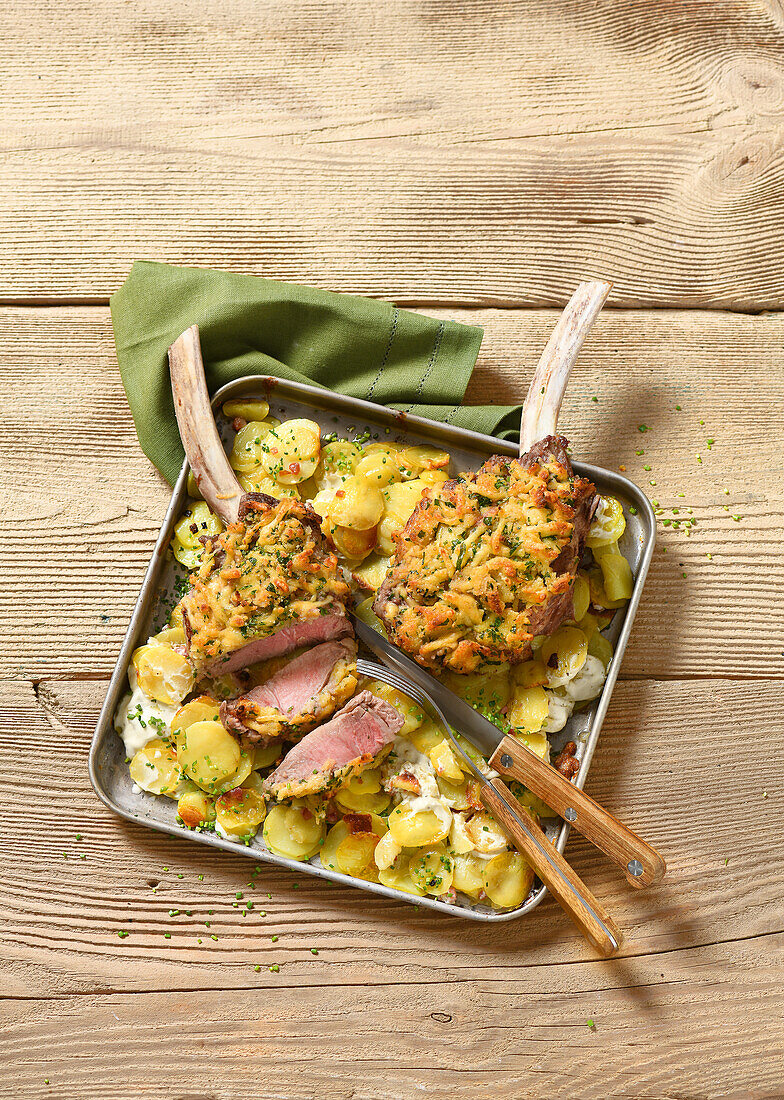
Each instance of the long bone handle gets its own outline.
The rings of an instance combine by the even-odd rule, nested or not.
[[[189,464],[202,494],[208,505],[226,524],[236,522],[242,490],[229,463],[217,430],[207,387],[197,325],[193,325],[179,336],[168,350],[170,373],[175,412],[182,441]]]
[[[558,415],[568,380],[579,351],[587,336],[610,291],[612,284],[602,281],[592,281],[579,284],[559,319],[543,352],[533,377],[523,408],[520,433],[520,456],[526,453],[534,443],[556,432]]]

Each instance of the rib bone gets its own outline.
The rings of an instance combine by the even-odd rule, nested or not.
[[[524,403],[521,422],[519,453],[521,457],[539,440],[556,433],[558,415],[568,380],[579,351],[608,295],[612,284],[600,280],[579,284],[563,312],[541,356]]]
[[[216,427],[208,393],[200,345],[198,326],[193,325],[179,336],[169,349],[168,354],[174,406],[180,434],[191,469],[202,494],[209,507],[227,524],[236,522],[242,490],[228,461]]]

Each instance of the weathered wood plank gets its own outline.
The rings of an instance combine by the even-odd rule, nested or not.
[[[2,683],[0,765],[4,827],[0,839],[0,892],[3,932],[0,991],[14,997],[166,990],[243,988],[256,982],[254,966],[280,965],[280,980],[297,987],[433,984],[481,977],[498,983],[577,961],[580,976],[599,966],[562,913],[550,899],[517,924],[480,925],[441,917],[381,898],[263,867],[252,888],[250,861],[129,824],[109,813],[90,789],[86,773],[87,748],[106,685],[101,683]],[[626,932],[625,959],[606,972],[609,987],[642,959],[784,931],[781,908],[782,870],[769,854],[778,844],[780,820],[773,780],[759,764],[779,751],[778,682],[715,681],[710,684],[642,681],[618,685],[588,781],[587,790],[657,845],[669,863],[664,884],[643,892],[633,891],[607,860],[576,835],[569,842],[567,856]],[[739,734],[737,715],[753,714],[753,733]]]
[[[614,469],[620,466],[665,508],[661,520],[697,520],[687,539],[684,528],[660,527],[658,548],[623,670],[623,676],[782,676],[782,622],[784,615],[784,464],[779,439],[784,400],[781,348],[784,343],[784,317],[679,311],[607,311],[599,320],[577,368],[561,419],[580,457]],[[6,677],[104,676],[111,670],[166,506],[168,489],[140,451],[116,367],[108,311],[103,308],[10,309],[0,309],[0,446],[6,459],[0,470],[0,492],[7,526],[0,544],[0,629],[5,642],[0,664]],[[522,399],[532,367],[557,314],[552,311],[431,311],[485,326],[484,345],[467,400],[507,403]]]
[[[393,20],[371,0],[326,7],[298,2],[223,5],[207,14],[197,0],[163,0],[152,12],[101,0],[88,9],[99,35],[85,31],[85,8],[22,0],[7,11],[0,60],[7,77],[0,137],[0,232],[4,253],[0,298],[18,301],[108,297],[136,257],[212,265],[406,301],[545,305],[563,301],[582,276],[610,277],[616,303],[780,308],[784,303],[784,163],[780,155],[783,27],[777,4],[675,0],[662,4],[478,0],[435,5],[399,3]]]
[[[446,1100],[487,1100],[497,1097],[597,1100],[687,1097],[697,1100],[733,1100],[780,1095],[783,994],[781,984],[784,938],[780,935],[641,959],[625,964],[534,967],[501,977],[480,963],[462,979],[446,973],[437,985],[418,982],[413,959],[403,979],[347,989],[327,966],[320,985],[304,989],[283,976],[249,971],[246,988],[62,997],[42,1003],[37,1000],[7,1001],[0,1006],[0,1049],[6,1071],[0,1084],[0,1097],[47,1096],[85,1100],[121,1100],[148,1095],[223,1100],[244,1096],[296,1100],[398,1100],[418,1093]]]

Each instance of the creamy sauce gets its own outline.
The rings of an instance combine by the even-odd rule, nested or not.
[[[131,665],[128,670],[128,676],[131,692],[124,697],[115,715],[115,728],[123,741],[127,756],[132,757],[149,742],[157,737],[167,737],[170,732],[170,723],[178,707],[164,704],[151,699],[138,687],[135,669]]]
[[[382,769],[385,786],[394,777],[406,772],[414,776],[420,787],[420,794],[397,790],[401,801],[410,806],[413,813],[431,811],[443,825],[451,824],[452,816],[449,802],[441,795],[432,763],[428,757],[415,748],[414,744],[399,735],[395,740],[392,752]]]
[[[563,685],[557,688],[547,689],[549,715],[543,727],[543,732],[548,734],[558,732],[562,729],[573,712],[576,704],[596,697],[605,681],[606,672],[601,660],[589,654],[579,672]]]

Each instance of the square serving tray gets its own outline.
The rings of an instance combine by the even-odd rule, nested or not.
[[[515,910],[499,912],[477,903],[444,903],[433,898],[415,896],[323,868],[315,856],[311,862],[299,862],[277,855],[267,849],[260,834],[248,845],[223,838],[213,832],[195,832],[176,823],[176,802],[162,797],[133,791],[123,743],[114,728],[114,715],[121,698],[128,690],[127,669],[133,650],[165,623],[176,571],[168,548],[174,526],[187,502],[187,461],[180,473],[141,588],[96,727],[89,755],[89,776],[97,795],[109,808],[125,818],[194,843],[225,849],[258,861],[275,864],[450,915],[486,922],[513,920],[524,915],[540,903],[547,890],[536,880],[527,900]],[[475,469],[492,454],[516,456],[517,446],[484,435],[399,412],[369,402],[267,376],[250,376],[228,383],[212,399],[223,441],[228,445],[233,433],[219,410],[225,400],[243,398],[267,399],[271,414],[282,420],[305,416],[319,423],[323,434],[337,433],[350,439],[370,431],[372,439],[432,444],[451,453],[453,473]],[[615,615],[607,634],[615,648],[601,696],[571,717],[563,730],[549,739],[557,753],[569,739],[575,741],[580,767],[574,783],[582,788],[611,697],[652,556],[655,537],[655,520],[649,501],[637,486],[615,472],[576,462],[575,471],[593,481],[600,492],[622,500],[628,524],[620,545],[632,568],[634,587],[630,602]],[[543,827],[562,853],[570,830],[568,823],[548,819]]]

